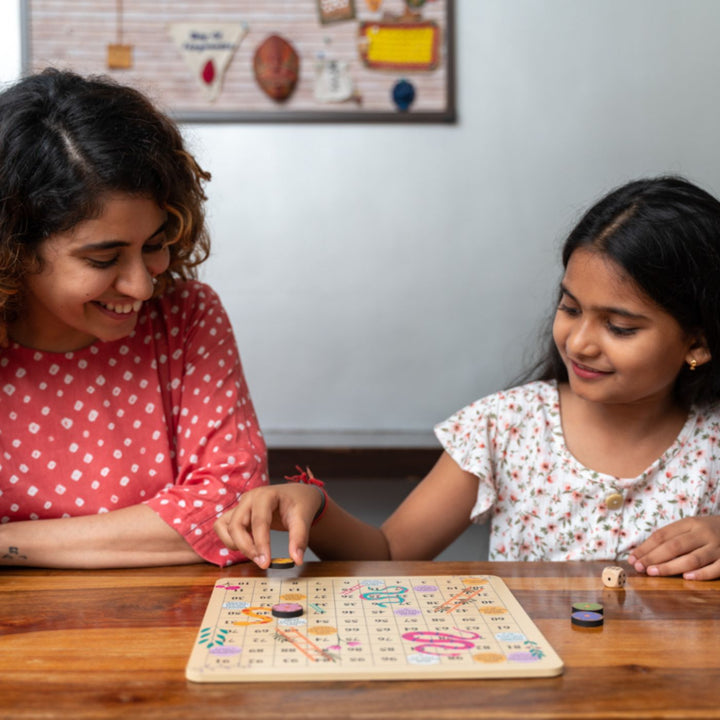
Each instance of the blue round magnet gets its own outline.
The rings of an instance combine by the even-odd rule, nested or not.
[[[397,107],[401,111],[407,111],[415,98],[415,87],[408,81],[403,79],[396,82],[392,90],[392,98]]]

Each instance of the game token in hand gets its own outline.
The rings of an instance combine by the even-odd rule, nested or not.
[[[296,566],[294,562],[291,558],[272,558],[269,567],[275,569],[290,569]]]

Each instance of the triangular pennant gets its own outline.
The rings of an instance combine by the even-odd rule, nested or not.
[[[224,75],[232,57],[248,31],[246,23],[171,23],[169,27],[169,33],[188,67],[192,72],[209,101],[214,101],[219,95]]]

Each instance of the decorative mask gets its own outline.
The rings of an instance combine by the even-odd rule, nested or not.
[[[256,79],[260,87],[269,97],[278,102],[282,102],[288,99],[295,89],[299,75],[299,56],[291,44],[279,35],[271,35],[259,45],[255,53],[253,65]]]

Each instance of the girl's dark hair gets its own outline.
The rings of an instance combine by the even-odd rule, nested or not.
[[[50,236],[70,229],[80,222],[99,215],[107,192],[117,192],[150,197],[169,214],[170,262],[168,270],[158,278],[156,295],[175,280],[196,277],[196,266],[209,255],[209,239],[205,228],[203,204],[206,198],[202,186],[210,177],[186,150],[178,127],[140,92],[101,76],[83,77],[72,72],[48,69],[23,79],[0,94],[0,341],[4,340],[7,326],[18,314],[25,275],[39,268],[38,246]]]
[[[674,318],[686,332],[705,339],[712,359],[692,372],[684,366],[675,383],[675,396],[680,405],[705,404],[720,398],[720,202],[707,192],[680,177],[666,176],[633,181],[612,191],[586,212],[567,239],[562,251],[563,268],[576,249],[586,247],[595,249],[618,264],[646,295]],[[545,357],[537,366],[536,379],[567,381],[567,371],[550,333]]]

